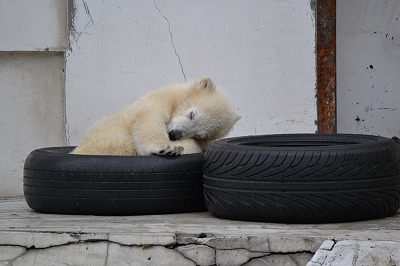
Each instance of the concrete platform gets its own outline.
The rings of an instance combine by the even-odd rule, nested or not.
[[[290,225],[286,224],[242,222],[218,219],[207,213],[192,213],[168,215],[136,216],[122,216],[116,217],[94,216],[54,215],[36,213],[29,208],[23,199],[2,199],[0,203],[0,265],[175,265],[311,265],[400,265],[400,214],[383,219],[352,223],[332,224]]]

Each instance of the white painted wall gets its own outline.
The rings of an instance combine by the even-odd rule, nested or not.
[[[231,135],[300,132],[315,132],[316,107],[315,92],[315,39],[314,16],[308,0],[296,1],[246,1],[232,0],[216,1],[212,0],[142,1],[119,0],[115,1],[75,1],[71,42],[71,48],[66,57],[66,107],[69,144],[76,145],[90,125],[102,116],[113,113],[136,100],[147,91],[171,84],[194,80],[206,75],[228,91],[242,118],[235,127]]]
[[[337,0],[337,120],[338,132],[380,135],[389,137],[400,136],[400,0],[388,0],[384,1],[378,0]]]
[[[49,146],[60,146],[65,145],[65,75],[64,71],[65,65],[64,52],[68,45],[67,16],[67,1],[47,0],[0,0],[0,130],[1,134],[0,143],[0,198],[20,196],[24,193],[22,184],[24,160],[33,149]]]
[[[296,1],[179,1],[73,1],[71,28],[71,46],[65,59],[63,52],[67,47],[66,31],[67,1],[45,0],[36,1],[24,0],[0,0],[0,63],[0,130],[2,134],[0,141],[0,197],[22,196],[22,172],[24,160],[31,150],[42,147],[77,144],[87,128],[98,118],[116,111],[129,104],[148,91],[173,83],[181,83],[208,75],[228,91],[242,118],[231,135],[297,132],[314,132],[316,128],[315,86],[314,17],[308,0]],[[66,118],[68,143],[65,142],[64,103],[67,109]],[[66,58],[66,85],[63,71]],[[38,52],[50,50],[58,53]]]
[[[56,54],[46,55],[21,53],[17,54],[11,53],[0,53],[0,129],[1,134],[0,143],[0,198],[17,196],[22,195],[23,164],[27,156],[32,150],[43,147],[65,145],[64,95],[64,75],[63,71],[64,65],[63,55]]]
[[[46,0],[0,0],[0,51],[65,51],[68,47],[67,5],[68,1]]]

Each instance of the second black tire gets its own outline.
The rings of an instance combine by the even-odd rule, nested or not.
[[[24,194],[27,204],[35,211],[47,213],[70,214],[117,215],[155,214],[160,214],[205,211],[202,177],[203,153],[176,156],[105,156],[68,154],[74,147],[40,148],[31,152],[25,161],[23,182],[24,186]]]
[[[339,134],[333,135],[297,134],[271,135],[242,137],[220,140],[210,145],[205,154],[204,169],[204,189],[206,205],[209,211],[218,217],[237,220],[294,223],[318,223],[356,221],[383,217],[393,215],[399,209],[400,197],[400,145],[391,139],[375,136]]]

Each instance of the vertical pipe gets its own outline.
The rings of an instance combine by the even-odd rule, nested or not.
[[[317,0],[316,16],[317,26],[317,41],[316,45],[317,53],[317,111],[318,118],[317,119],[318,133],[337,133],[336,118],[336,0]]]

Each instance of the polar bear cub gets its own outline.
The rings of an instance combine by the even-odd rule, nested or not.
[[[166,155],[177,155],[201,152],[205,150],[208,144],[217,139],[224,137],[232,128],[236,121],[240,118],[223,94],[218,90],[215,85],[209,78],[204,78],[187,86],[174,86],[149,93],[141,98],[135,103],[115,114],[101,120],[89,130],[80,143],[71,153],[76,154],[111,155],[127,156]]]

